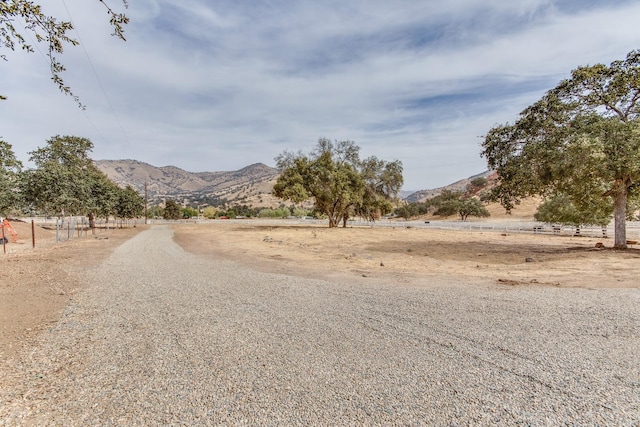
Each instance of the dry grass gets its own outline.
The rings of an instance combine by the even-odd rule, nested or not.
[[[359,228],[333,229],[315,226],[271,226],[244,224],[216,223],[208,225],[187,225],[175,227],[175,240],[187,250],[205,256],[225,256],[260,269],[296,275],[330,278],[370,279],[377,278],[403,283],[424,284],[434,282],[433,278],[439,276],[453,276],[461,278],[524,285],[546,285],[570,287],[638,287],[637,278],[640,271],[640,250],[616,251],[605,248],[613,246],[611,239],[523,234],[408,228]],[[596,249],[596,243],[604,243],[604,249]]]

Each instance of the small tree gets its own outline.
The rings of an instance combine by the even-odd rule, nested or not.
[[[182,218],[182,213],[181,208],[179,204],[173,200],[167,200],[165,206],[163,213],[163,218],[169,220],[176,220]]]
[[[479,217],[489,217],[490,213],[478,198],[467,193],[456,191],[445,190],[440,194],[432,199],[432,204],[436,209],[433,215],[440,216],[448,216],[456,214],[459,215],[462,221],[466,221],[470,216]]]
[[[214,219],[216,216],[217,211],[218,213],[218,209],[212,206],[207,206],[203,211],[203,216],[208,219]]]
[[[90,190],[90,198],[87,202],[87,215],[89,219],[90,229],[95,228],[95,217],[103,217],[107,219],[111,215],[116,214],[121,189],[102,172],[97,169],[93,164],[88,169],[88,175]]]
[[[194,208],[189,207],[185,207],[183,208],[182,209],[182,217],[186,219],[194,217],[198,217],[198,210]]]
[[[416,203],[408,203],[401,206],[396,209],[396,214],[401,217],[407,220],[411,219],[413,217],[418,215],[419,213],[418,207]]]
[[[135,189],[128,185],[128,186],[123,189],[119,189],[116,208],[116,214],[119,218],[127,220],[143,216],[144,212],[145,200]]]
[[[437,216],[448,216],[457,214],[457,202],[462,198],[464,193],[459,191],[454,191],[445,189],[439,194],[427,200],[425,204],[429,209],[433,209],[433,214]]]
[[[468,198],[460,200],[457,207],[457,212],[460,217],[462,221],[466,221],[469,216],[477,217],[481,218],[490,216],[489,212],[480,200],[474,197],[470,197]]]

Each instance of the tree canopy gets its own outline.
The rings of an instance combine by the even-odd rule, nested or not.
[[[11,145],[0,139],[0,216],[5,216],[9,210],[15,207],[18,202],[20,194],[18,190],[20,174],[22,165],[20,161],[16,158]]]
[[[403,183],[401,161],[386,162],[373,156],[361,161],[359,155],[360,148],[352,141],[332,141],[322,137],[311,154],[285,152],[276,158],[277,166],[281,173],[275,185],[273,194],[277,197],[297,203],[313,198],[316,210],[329,217],[329,227],[336,227],[341,220],[345,227],[349,216],[360,215],[369,219],[373,219],[392,211],[391,200],[395,198]]]
[[[50,63],[51,75],[54,82],[62,92],[73,97],[81,107],[79,99],[65,83],[60,74],[66,69],[58,57],[62,54],[66,45],[76,46],[80,43],[68,33],[74,28],[71,22],[57,19],[44,13],[40,4],[26,0],[2,0],[0,4],[0,46],[12,50],[19,48],[27,52],[35,52],[34,46],[26,40],[33,39],[37,43],[42,43],[46,45],[46,53]],[[106,8],[113,31],[112,35],[125,41],[124,27],[129,21],[127,16],[112,9],[105,0],[98,1]],[[124,7],[128,8],[128,0],[123,0]],[[1,59],[6,59],[6,55],[0,55]]]
[[[489,167],[498,171],[499,181],[492,194],[494,200],[499,200],[508,211],[524,197],[539,195],[549,198],[562,194],[567,197],[579,211],[586,212],[602,205],[600,198],[609,196],[613,202],[611,207],[615,223],[615,248],[626,248],[626,214],[629,206],[637,201],[640,176],[640,51],[631,51],[625,59],[612,62],[609,66],[601,64],[580,67],[572,71],[571,76],[546,93],[541,99],[521,112],[516,123],[496,126],[489,131],[484,140],[482,155],[487,159]]]
[[[127,185],[124,189],[120,189],[115,208],[115,212],[118,217],[124,219],[131,219],[143,216],[144,212],[145,200],[136,190],[129,185]]]
[[[26,200],[36,209],[50,214],[69,215],[84,214],[90,206],[91,196],[91,182],[89,174],[93,167],[89,154],[93,146],[90,140],[79,137],[58,135],[48,140],[47,145],[30,152],[30,160],[36,165],[35,169],[26,172],[24,191]]]
[[[556,224],[562,224],[577,227],[588,225],[595,225],[606,226],[611,221],[612,201],[608,198],[600,197],[593,201],[600,203],[588,205],[587,209],[582,209],[574,204],[571,198],[563,194],[557,194],[552,197],[544,201],[538,208],[534,216],[535,220]]]
[[[119,187],[94,165],[93,161],[89,156],[93,146],[90,140],[80,137],[58,135],[48,140],[46,145],[30,152],[30,159],[37,168],[23,172],[20,192],[26,204],[31,208],[46,214],[59,215],[87,215],[92,227],[96,217],[107,217],[115,215],[121,218],[133,218],[142,214],[145,200],[130,187],[123,189]]]
[[[479,199],[475,197],[468,196],[462,193],[451,193],[455,196],[441,202],[433,214],[437,216],[447,216],[455,214],[459,215],[462,221],[466,221],[470,216],[477,217],[489,217],[490,213]]]
[[[445,189],[439,194],[427,200],[425,203],[428,208],[434,208],[433,215],[438,216],[448,216],[456,214],[459,215],[462,221],[466,221],[470,216],[475,217],[488,217],[491,215],[484,205],[479,195],[488,186],[488,180],[482,176],[474,179],[465,187],[464,191],[454,191]]]
[[[163,218],[169,220],[175,220],[183,218],[182,211],[180,205],[176,201],[172,200],[167,200],[163,212]]]

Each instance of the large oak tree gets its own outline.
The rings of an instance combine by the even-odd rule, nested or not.
[[[322,137],[318,142],[315,150],[310,154],[285,152],[276,158],[277,166],[281,173],[274,187],[273,194],[277,197],[299,203],[310,199],[314,200],[316,210],[329,217],[329,227],[337,227],[341,220],[345,228],[349,216],[358,215],[371,219],[392,211],[390,200],[395,198],[403,183],[401,161],[386,162],[373,156],[363,160],[358,156],[360,148],[351,141],[332,141]]]
[[[553,197],[561,194],[569,198],[578,210],[585,211],[602,207],[601,197],[611,197],[615,227],[615,248],[626,248],[626,217],[629,206],[638,196],[638,183],[640,179],[640,51],[631,51],[625,59],[612,62],[609,66],[602,64],[580,67],[572,71],[571,76],[546,93],[540,100],[523,111],[515,123],[496,126],[489,131],[484,141],[482,154],[488,161],[489,166],[497,171],[500,180],[492,196],[510,210],[524,197],[535,195]]]

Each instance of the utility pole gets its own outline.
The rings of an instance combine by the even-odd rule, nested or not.
[[[147,225],[148,221],[148,182],[149,181],[145,180],[144,190],[145,196],[145,207],[144,211],[145,221],[145,225]]]

